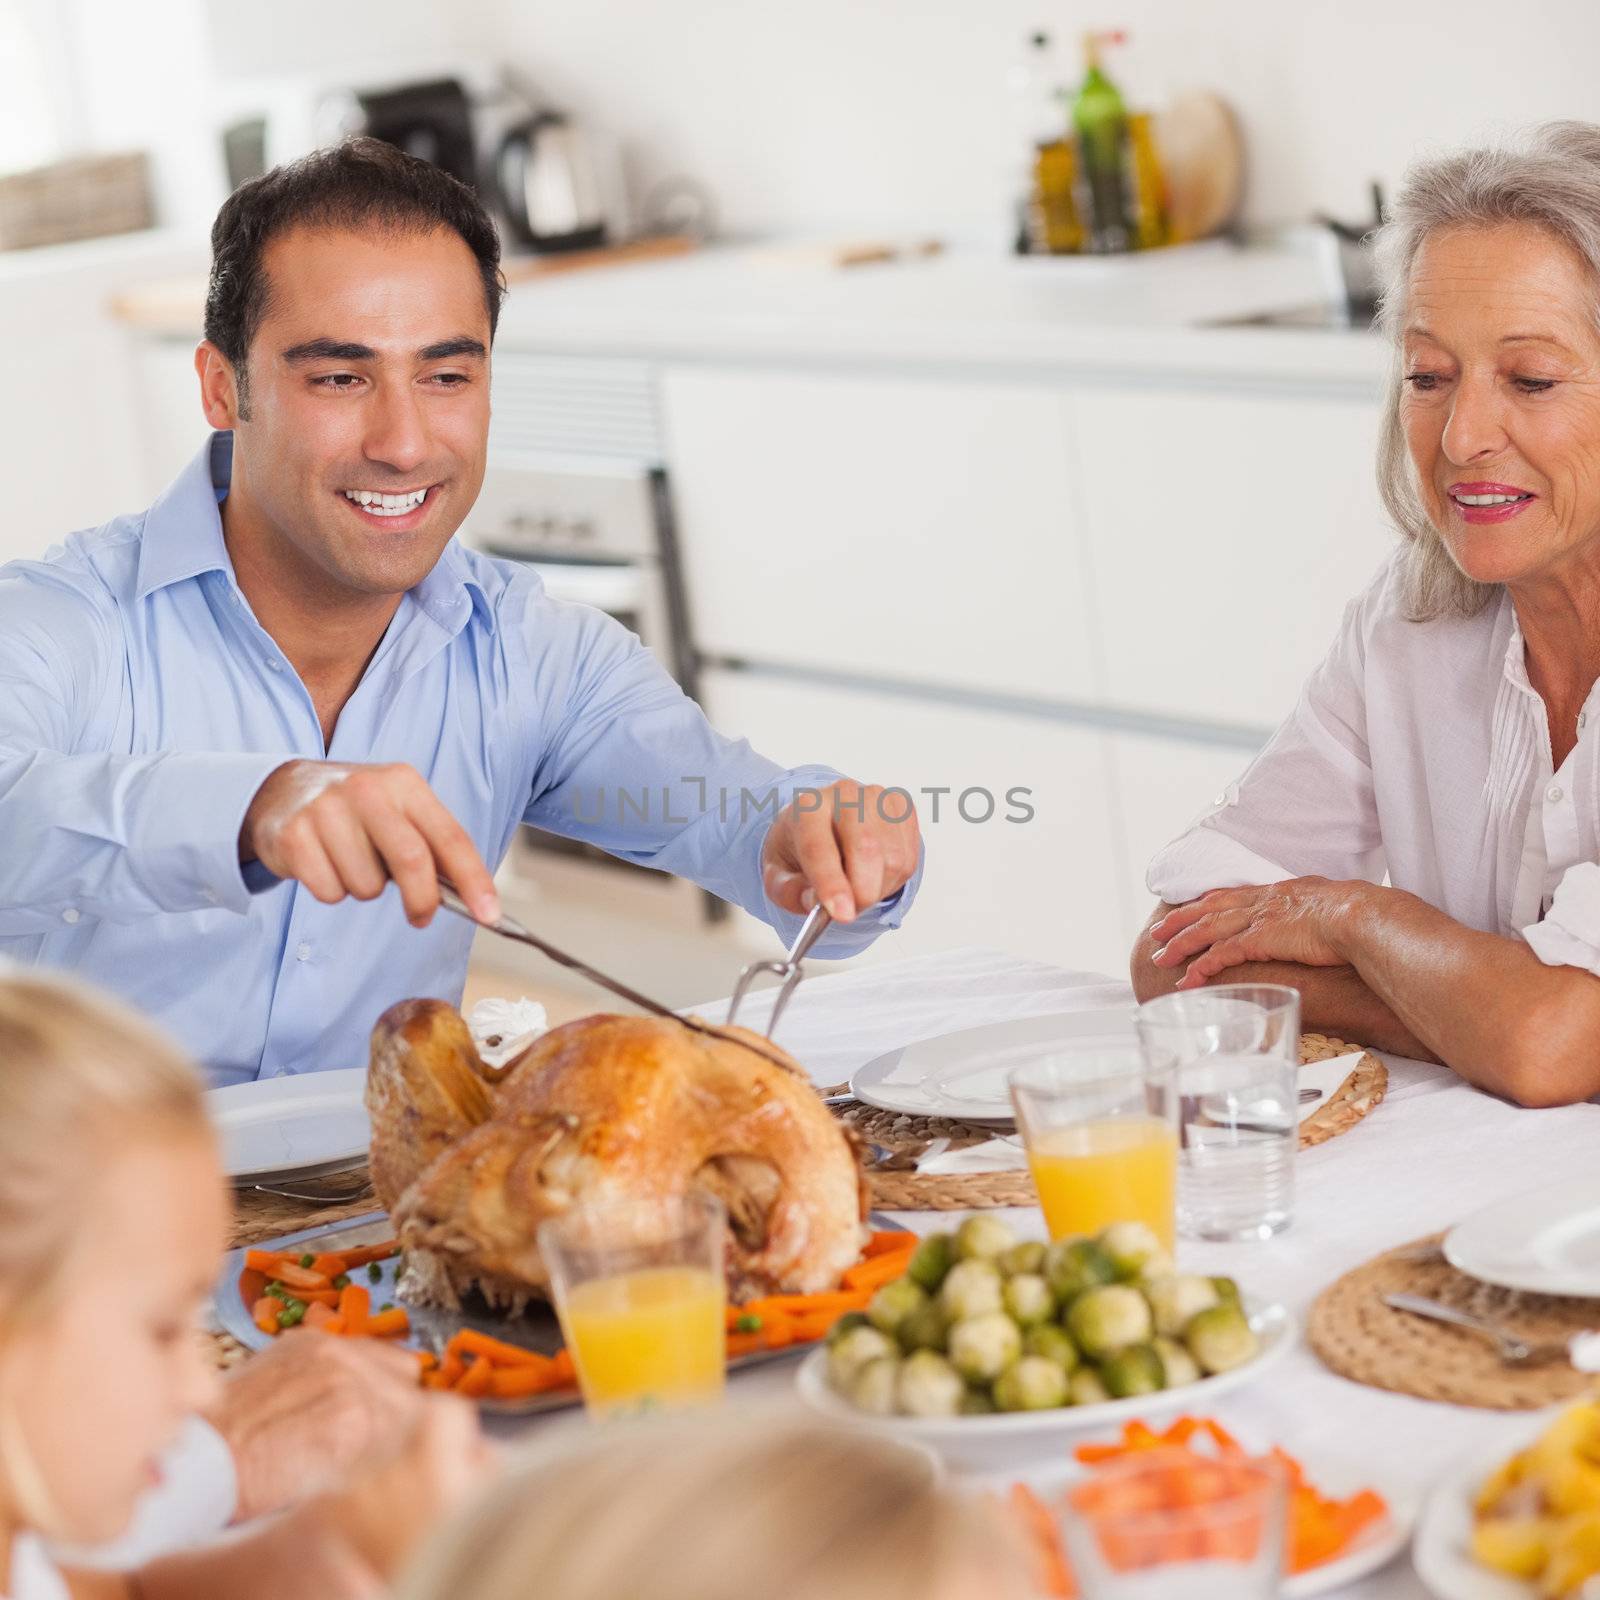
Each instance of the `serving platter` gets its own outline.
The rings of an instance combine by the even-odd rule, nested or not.
[[[1478,1487],[1509,1452],[1502,1447],[1492,1455],[1473,1459],[1445,1475],[1424,1499],[1413,1542],[1413,1561],[1421,1581],[1438,1600],[1539,1600],[1539,1585],[1498,1573],[1476,1562],[1469,1547],[1473,1528],[1473,1503]]]
[[[876,1416],[860,1411],[832,1389],[827,1378],[827,1350],[818,1348],[806,1357],[795,1374],[801,1400],[822,1414],[932,1446],[951,1462],[979,1471],[1002,1459],[1040,1454],[1062,1446],[1069,1437],[1097,1428],[1114,1429],[1137,1417],[1149,1418],[1177,1411],[1202,1411],[1227,1392],[1257,1380],[1289,1351],[1297,1334],[1297,1321],[1285,1305],[1246,1300],[1249,1321],[1260,1342],[1260,1352],[1244,1365],[1194,1383],[1122,1399],[1045,1410],[948,1417]]]
[[[1563,1297],[1600,1298],[1600,1177],[1565,1181],[1495,1201],[1460,1222],[1445,1235],[1441,1248],[1450,1265],[1471,1277],[1506,1288]]]
[[[518,1317],[470,1301],[458,1310],[399,1301],[395,1284],[402,1265],[399,1257],[378,1262],[379,1275],[373,1280],[364,1267],[359,1281],[369,1288],[374,1309],[388,1302],[405,1305],[412,1329],[404,1345],[437,1353],[462,1329],[469,1328],[549,1357],[562,1348],[564,1340],[556,1315],[550,1305],[537,1301]],[[386,1240],[392,1233],[386,1212],[376,1212],[295,1232],[249,1246],[248,1250],[334,1253]],[[223,1330],[249,1349],[263,1349],[280,1337],[264,1333],[255,1323],[239,1288],[247,1250],[239,1247],[225,1255],[213,1292],[214,1311]],[[517,1399],[482,1398],[478,1403],[484,1411],[507,1416],[528,1416],[579,1405],[581,1397],[575,1387]],[[755,1352],[728,1359],[729,1374],[803,1354],[810,1344]],[[908,1232],[901,1223],[874,1213],[867,1225],[879,1232]]]
[[[980,1123],[1011,1123],[1014,1115],[1006,1083],[1010,1073],[1058,1049],[1098,1039],[1125,1045],[1135,1039],[1132,1006],[1019,1018],[956,1031],[893,1049],[865,1063],[850,1079],[850,1091],[861,1103],[886,1111]]]
[[[363,1098],[368,1069],[362,1067],[261,1079],[208,1091],[204,1097],[208,1114],[220,1137],[225,1175],[237,1186],[265,1180],[286,1181],[324,1176],[357,1165],[367,1157],[371,1127]]]

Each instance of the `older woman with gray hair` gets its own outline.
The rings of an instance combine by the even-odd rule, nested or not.
[[[1141,999],[1170,988],[1248,979],[1288,982],[1301,991],[1306,1025],[1449,1066],[1471,1082],[1525,1105],[1569,1104],[1600,1089],[1600,127],[1568,121],[1539,127],[1515,148],[1473,150],[1413,167],[1379,241],[1383,327],[1396,349],[1378,466],[1384,498],[1404,545],[1347,609],[1339,634],[1284,725],[1219,805],[1155,858],[1147,881],[1161,902],[1133,952],[1133,981]]]

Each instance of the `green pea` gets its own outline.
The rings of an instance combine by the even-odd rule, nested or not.
[[[371,1283],[376,1284],[380,1282],[382,1278],[382,1267],[377,1261],[368,1264],[367,1275]]]
[[[735,1323],[735,1331],[741,1333],[755,1333],[760,1331],[763,1325],[762,1318],[758,1315],[746,1314],[739,1316]]]
[[[342,1290],[350,1285],[350,1279],[348,1274],[339,1274],[332,1279],[332,1287]]]
[[[299,1265],[303,1268],[309,1269],[313,1267],[316,1259],[315,1255],[311,1253],[305,1253],[299,1259]]]
[[[284,1308],[279,1314],[277,1319],[280,1330],[297,1325],[303,1320],[307,1309],[306,1302],[291,1299],[286,1302]]]

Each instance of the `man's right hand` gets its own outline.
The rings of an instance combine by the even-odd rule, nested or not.
[[[272,772],[252,799],[239,836],[240,863],[256,860],[277,876],[301,881],[317,900],[332,904],[349,895],[365,901],[376,898],[390,881],[397,883],[407,916],[414,926],[427,926],[439,905],[438,877],[451,881],[480,921],[493,922],[500,914],[492,877],[469,836],[412,766],[402,764],[372,765],[293,760]]]

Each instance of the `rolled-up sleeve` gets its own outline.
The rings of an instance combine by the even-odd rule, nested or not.
[[[1526,942],[1544,964],[1573,966],[1600,976],[1600,864],[1583,862],[1570,867],[1562,877],[1543,920],[1522,930]]]
[[[1349,604],[1334,645],[1308,680],[1294,710],[1247,769],[1192,826],[1155,856],[1147,873],[1147,887],[1159,899],[1176,905],[1216,888],[1260,884],[1306,875],[1380,881],[1385,868],[1366,727],[1366,701],[1363,682],[1365,615],[1372,589]]]
[[[243,913],[251,898],[238,861],[238,834],[251,798],[283,755],[162,752],[147,756],[78,751],[79,733],[120,662],[120,635],[89,597],[62,582],[38,576],[0,576],[0,936],[50,932],[83,916],[124,923],[159,912],[226,907]]]

